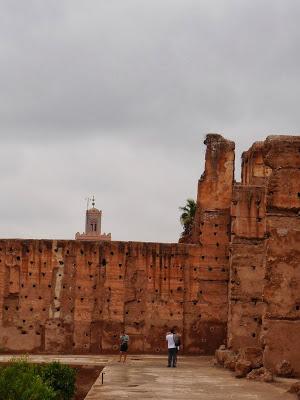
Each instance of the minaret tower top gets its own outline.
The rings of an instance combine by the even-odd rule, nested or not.
[[[90,199],[88,199],[87,206],[85,224],[85,232],[82,234],[76,232],[75,239],[78,240],[95,240],[99,241],[102,240],[106,240],[111,241],[111,234],[101,234],[101,227],[102,211],[95,208],[95,197],[93,196],[91,200],[92,204],[92,208],[88,208],[88,206]]]

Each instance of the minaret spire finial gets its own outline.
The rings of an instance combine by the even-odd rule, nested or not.
[[[94,209],[95,203],[95,199],[93,194],[92,201],[92,205]]]

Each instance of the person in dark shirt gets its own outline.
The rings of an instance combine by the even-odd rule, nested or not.
[[[123,360],[124,364],[126,362],[127,354],[128,349],[129,337],[124,330],[120,336],[120,355],[119,362],[123,361],[122,360],[122,356],[123,356]]]

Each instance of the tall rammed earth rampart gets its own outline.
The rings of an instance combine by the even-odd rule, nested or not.
[[[183,352],[193,354],[212,354],[223,343],[234,351],[257,348],[263,355],[264,365],[273,371],[281,360],[289,361],[297,374],[300,374],[300,136],[270,136],[263,142],[256,142],[242,157],[242,183],[234,183],[234,143],[216,134],[208,134],[205,141],[207,146],[205,168],[198,184],[197,209],[191,234],[180,239],[180,243],[170,244],[131,242],[104,242],[6,239],[0,241],[0,351],[11,352],[83,353],[118,352],[118,335],[124,326],[130,337],[130,350],[135,353],[165,353],[165,331],[174,326],[182,335]]]

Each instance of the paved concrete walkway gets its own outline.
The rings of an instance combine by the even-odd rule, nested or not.
[[[246,379],[237,379],[227,370],[211,366],[211,359],[204,357],[181,357],[177,368],[166,368],[166,358],[146,356],[129,357],[127,364],[111,361],[104,370],[104,384],[101,383],[101,373],[85,400],[154,399],[165,400],[170,399],[207,400],[295,400],[294,395],[286,393],[286,388],[278,384],[270,384],[250,381]]]

